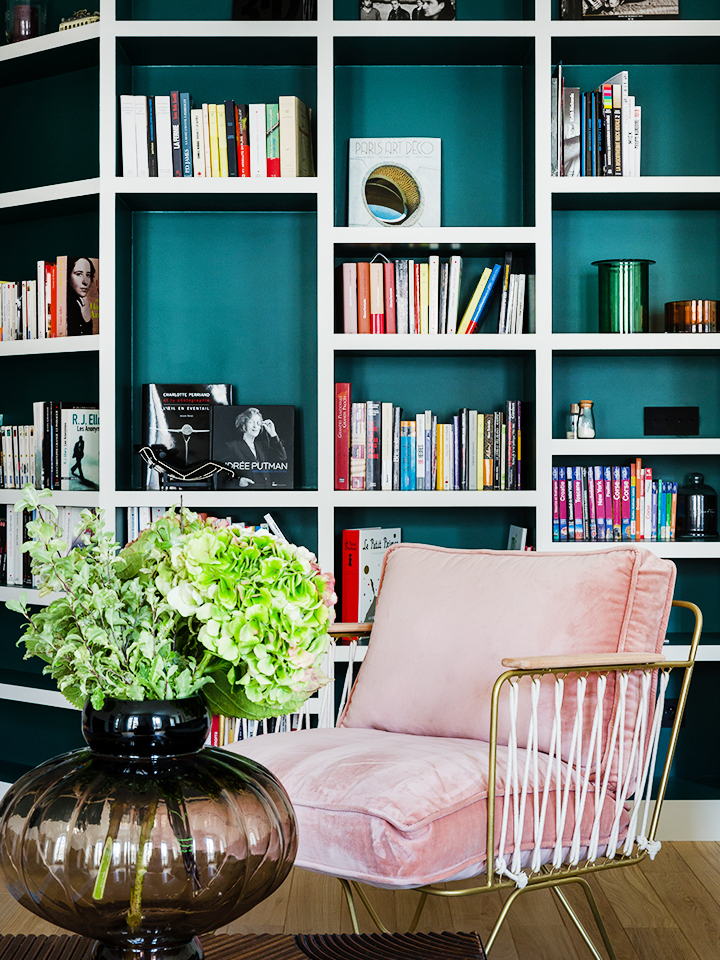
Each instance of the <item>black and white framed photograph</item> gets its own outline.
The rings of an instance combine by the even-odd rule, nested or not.
[[[680,0],[561,0],[561,19],[575,20],[605,18],[638,19],[654,17],[656,18],[671,19],[679,17],[679,6]]]
[[[455,0],[360,0],[359,13],[359,20],[456,20],[456,5]]]

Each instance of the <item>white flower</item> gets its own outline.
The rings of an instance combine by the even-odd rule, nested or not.
[[[188,617],[193,616],[199,608],[203,605],[204,599],[198,591],[187,582],[182,581],[170,590],[167,594],[166,599],[169,605],[178,612],[181,616]]]

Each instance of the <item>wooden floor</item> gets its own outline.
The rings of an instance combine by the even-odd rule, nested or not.
[[[654,862],[647,860],[639,866],[608,872],[592,879],[594,890],[619,960],[718,960],[720,956],[720,843],[666,843]],[[339,884],[331,879],[295,869],[281,889],[243,918],[217,932],[250,933],[351,932],[349,917]],[[554,896],[548,891],[539,891],[520,898],[492,951],[492,960],[582,960],[591,955],[568,918],[559,912]],[[430,899],[419,930],[427,931],[477,931],[483,936],[489,931],[500,901],[495,894],[449,901]],[[3,890],[0,894],[0,934],[56,933],[63,932],[24,910]],[[371,890],[372,902],[390,929],[399,930],[406,928],[414,910],[417,894]],[[582,895],[568,889],[568,897],[594,933],[592,921]],[[361,922],[367,917],[361,906]]]

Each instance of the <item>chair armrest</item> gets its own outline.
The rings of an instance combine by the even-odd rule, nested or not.
[[[610,654],[561,655],[518,658],[506,658],[502,660],[502,666],[512,670],[529,670],[575,668],[603,666],[611,667],[629,664],[639,664],[664,662],[667,658],[662,654],[658,654],[651,652],[618,652]]]
[[[328,634],[332,637],[362,635],[369,635],[372,629],[372,623],[334,623],[328,629]]]

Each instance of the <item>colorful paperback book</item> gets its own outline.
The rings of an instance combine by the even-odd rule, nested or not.
[[[419,226],[441,226],[441,142],[439,138],[417,137],[399,137],[395,138],[349,138],[348,192],[348,226],[400,227]]]
[[[567,512],[568,540],[573,542],[576,538],[575,533],[574,488],[573,466],[566,466],[566,482],[565,484],[567,496],[566,500]]]
[[[589,539],[592,541],[598,541],[597,506],[595,487],[595,482],[594,467],[592,467],[583,468],[583,477],[586,478],[589,524]]]
[[[574,526],[574,540],[581,541],[585,539],[582,478],[582,470],[580,466],[576,466],[573,470],[573,492],[574,500],[573,504]]]
[[[60,412],[61,422],[61,478],[60,489],[70,491],[95,490],[99,489],[99,413],[97,408],[83,407],[67,407],[63,405]]]
[[[604,490],[603,469],[601,466],[595,466],[594,469],[596,512],[597,532],[599,541],[606,541],[606,516]]]
[[[620,468],[621,480],[621,539],[624,541],[630,539],[630,505],[631,501],[630,466],[623,466]]]
[[[559,503],[559,467],[552,467],[552,486],[553,508],[553,541],[560,541],[560,526]]]
[[[335,490],[350,490],[350,420],[351,386],[349,382],[335,383]]]
[[[366,465],[366,438],[367,434],[366,411],[366,406],[364,402],[351,402],[351,440],[350,463],[350,490],[365,490]]]

